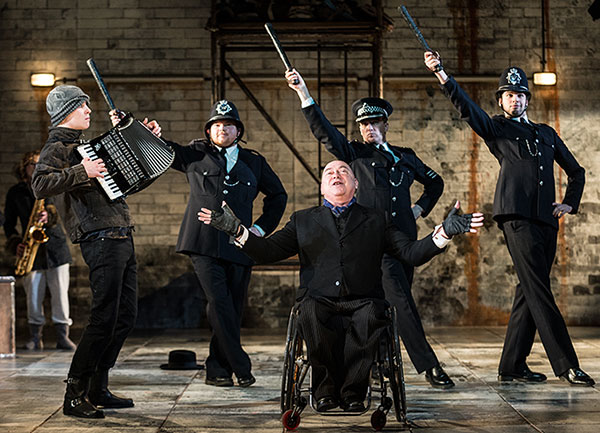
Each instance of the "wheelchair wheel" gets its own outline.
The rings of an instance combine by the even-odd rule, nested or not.
[[[294,413],[293,409],[288,409],[290,410],[285,411],[282,417],[282,423],[286,431],[293,431],[297,429],[300,423],[301,419],[300,414]]]
[[[371,424],[374,430],[376,431],[380,431],[385,427],[387,419],[386,413],[382,410],[378,410],[380,409],[374,411],[371,417]]]
[[[282,414],[291,409],[294,395],[297,373],[296,359],[298,351],[298,347],[302,345],[302,341],[298,334],[298,331],[296,323],[296,312],[294,308],[290,314],[288,325],[284,358],[284,362],[282,378],[281,393],[281,398],[280,402]]]
[[[402,423],[406,422],[406,399],[401,352],[400,339],[398,333],[398,328],[395,307],[392,310],[392,323],[390,335],[390,344],[388,345],[390,365],[389,364],[390,382],[390,389],[392,393],[395,413],[397,421]]]

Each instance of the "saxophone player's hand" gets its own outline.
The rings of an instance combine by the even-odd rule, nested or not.
[[[23,256],[26,246],[25,244],[21,243],[20,242],[17,246],[16,252],[16,256],[20,258],[21,257]]]
[[[46,224],[48,221],[48,213],[45,209],[38,214],[38,223]]]

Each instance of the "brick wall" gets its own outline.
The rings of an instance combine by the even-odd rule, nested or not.
[[[149,0],[77,0],[0,0],[0,93],[0,198],[15,181],[11,170],[23,152],[39,147],[45,142],[48,119],[43,102],[48,90],[33,89],[28,82],[31,71],[49,71],[81,86],[91,97],[93,122],[87,136],[92,137],[109,128],[105,104],[84,62],[92,56],[107,79],[109,90],[120,109],[159,120],[166,138],[183,143],[203,135],[202,128],[211,103],[210,33],[204,28],[210,14],[210,2]],[[598,111],[599,27],[586,12],[589,0],[548,0],[547,69],[557,70],[559,85],[552,89],[534,89],[529,116],[555,127],[587,171],[587,183],[579,216],[568,216],[561,229],[552,282],[559,305],[570,324],[599,324],[600,279],[598,222],[599,205]],[[395,29],[384,37],[384,95],[395,107],[388,136],[389,142],[412,147],[425,162],[441,174],[447,186],[438,206],[419,226],[422,236],[443,217],[444,211],[458,198],[468,210],[482,209],[489,218],[498,165],[483,143],[456,114],[422,64],[422,51],[398,12],[399,0],[386,0],[385,13],[395,21]],[[530,74],[540,68],[541,20],[539,5],[515,0],[436,0],[424,3],[413,0],[405,3],[433,47],[443,55],[445,66],[488,113],[498,112],[493,97],[499,72],[510,64],[518,64]],[[426,324],[506,323],[516,278],[500,231],[490,222],[479,236],[456,240],[446,253],[417,270],[413,292]],[[173,171],[160,178],[153,186],[127,200],[136,220],[136,241],[140,271],[140,295],[147,299],[170,288],[169,297],[190,296],[175,281],[186,281],[191,269],[187,258],[173,253],[181,216],[189,194],[184,175]],[[298,99],[281,78],[283,67],[274,51],[233,53],[227,59],[309,163],[317,168],[318,148],[300,111]],[[289,202],[283,223],[292,211],[318,203],[317,186],[233,81],[226,83],[226,97],[236,102],[246,128],[247,145],[265,155],[280,176],[288,192]],[[279,326],[291,299],[281,291],[298,285],[294,271],[259,271],[253,276],[247,325]],[[75,247],[71,295],[76,322],[83,323],[89,303],[87,271]],[[349,53],[350,101],[367,94],[371,60],[365,52]],[[322,95],[322,107],[333,120],[343,119],[340,88],[325,88]],[[293,63],[308,78],[316,77],[316,53],[289,53]],[[343,72],[343,55],[329,52],[323,54],[323,75],[338,78]],[[0,262],[2,273],[7,273],[13,260],[4,253]],[[566,177],[557,170],[557,192],[565,191]],[[465,75],[491,78],[471,83]],[[415,184],[413,197],[417,198],[421,188]],[[21,294],[19,317],[24,317]],[[173,76],[185,76],[187,80],[173,80]],[[410,81],[406,76],[425,77]],[[323,151],[324,163],[331,158]],[[125,81],[124,76],[139,78]]]

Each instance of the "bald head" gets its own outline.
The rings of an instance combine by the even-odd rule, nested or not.
[[[321,193],[325,199],[336,206],[342,206],[348,204],[353,197],[358,187],[358,182],[353,173],[349,165],[343,161],[335,160],[327,164],[323,171],[321,186]]]

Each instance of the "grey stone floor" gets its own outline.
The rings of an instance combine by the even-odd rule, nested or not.
[[[215,388],[204,384],[204,371],[165,371],[158,368],[161,363],[166,363],[169,350],[177,349],[194,350],[202,361],[207,353],[207,331],[168,330],[154,333],[136,332],[129,338],[111,375],[111,390],[134,398],[136,406],[130,409],[108,410],[104,420],[84,420],[66,417],[62,413],[63,383],[72,353],[49,350],[36,353],[18,352],[16,358],[0,360],[0,432],[165,432],[179,433],[206,432],[251,432],[283,431],[279,419],[279,393],[284,337],[283,333],[248,331],[243,334],[244,346],[252,357],[257,384],[249,388]],[[391,416],[384,431],[461,432],[498,432],[600,433],[600,394],[597,389],[572,387],[552,377],[544,384],[497,384],[496,371],[505,329],[494,327],[440,327],[429,330],[430,340],[440,359],[457,384],[453,390],[436,390],[431,388],[409,363],[405,362],[408,414],[413,426],[403,429]],[[371,432],[369,413],[359,417],[321,416],[308,409],[304,413],[298,432]],[[583,370],[600,380],[600,328],[570,328]],[[551,371],[541,345],[538,341],[530,357],[529,366],[550,376]]]

